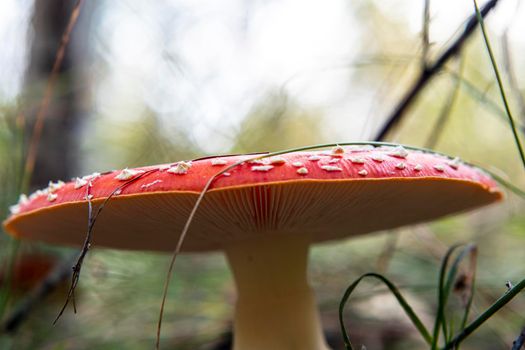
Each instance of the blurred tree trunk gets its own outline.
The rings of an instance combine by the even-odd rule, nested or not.
[[[80,15],[70,36],[62,63],[58,71],[58,79],[44,121],[44,126],[39,141],[34,170],[30,182],[30,189],[45,187],[50,180],[68,180],[77,170],[79,163],[79,138],[83,108],[84,83],[83,64],[86,60],[87,52],[87,40],[91,15],[94,5],[85,6],[91,1],[87,1],[80,10]],[[36,117],[60,46],[62,37],[68,25],[76,0],[34,0],[32,21],[30,28],[30,42],[28,66],[25,73],[22,108],[26,119],[26,147],[30,144]],[[72,274],[71,266],[77,258],[77,252],[60,262],[55,261],[46,278],[38,281],[38,285],[20,301],[16,305],[4,319],[1,325],[4,331],[14,334],[28,318],[35,307],[44,302],[44,298],[54,290]],[[20,254],[21,250],[15,250],[19,261],[25,262],[29,255]],[[35,253],[35,245],[30,250]]]
[[[49,180],[69,179],[73,174],[78,166],[78,139],[81,110],[79,102],[81,98],[79,60],[84,55],[88,22],[85,18],[84,8],[82,8],[80,17],[72,33],[71,39],[67,46],[63,62],[58,73],[58,78],[50,105],[45,118],[44,126],[38,147],[38,152],[30,187],[45,187]],[[63,34],[67,26],[72,9],[76,2],[71,0],[50,0],[42,1],[34,0],[32,24],[30,29],[33,33],[28,67],[25,78],[25,98],[24,103],[26,108],[28,144],[31,136],[36,114],[41,102],[46,84],[54,63],[56,55]]]

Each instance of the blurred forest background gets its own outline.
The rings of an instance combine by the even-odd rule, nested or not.
[[[203,155],[277,150],[313,144],[372,139],[424,68],[430,66],[462,32],[466,21],[474,11],[472,1],[358,0],[309,1],[299,0],[244,1],[240,0],[85,1],[80,8],[56,76],[30,178],[24,173],[42,103],[60,44],[76,2],[69,0],[1,0],[0,5],[0,216],[5,219],[20,193],[47,186],[47,182],[105,170],[180,160]],[[170,256],[146,252],[126,252],[95,248],[87,256],[77,293],[77,315],[69,308],[55,327],[52,323],[66,297],[68,279],[50,295],[36,303],[24,321],[6,330],[6,324],[47,272],[60,265],[70,266],[74,249],[15,241],[3,233],[0,237],[0,313],[4,324],[0,338],[0,349],[144,349],[153,347],[161,295]],[[346,286],[364,272],[379,271],[398,284],[429,326],[436,309],[436,286],[440,260],[450,245],[459,241],[475,242],[479,247],[477,285],[472,314],[477,315],[507,290],[506,281],[517,282],[525,277],[525,221],[523,201],[509,192],[505,203],[434,223],[314,247],[310,262],[310,278],[317,295],[326,332],[337,350],[343,347],[337,321],[338,303]],[[506,117],[485,45],[478,28],[418,95],[387,140],[436,149],[488,168],[520,188],[525,188],[524,174]],[[185,349],[217,349],[230,330],[235,291],[222,254],[179,256],[164,318],[162,348]],[[355,344],[371,349],[426,348],[395,300],[380,284],[362,285],[348,307],[350,334]],[[485,20],[520,132],[525,131],[525,6],[518,0],[501,0]],[[520,295],[463,344],[463,349],[509,349],[525,325],[525,299]],[[6,277],[13,268],[12,283]]]

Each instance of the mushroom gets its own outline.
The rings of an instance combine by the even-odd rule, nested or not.
[[[0,269],[0,287],[10,287],[10,292],[21,293],[21,294],[29,292],[39,285],[50,272],[54,269],[58,262],[58,258],[50,254],[36,251],[28,251],[24,252],[18,253],[14,261],[10,274],[5,271],[9,264],[4,263]]]
[[[194,203],[208,180],[220,170],[237,162],[243,162],[217,177],[205,196],[193,220],[183,246],[183,251],[190,252],[224,250],[232,270],[238,291],[234,325],[234,350],[281,349],[327,349],[313,295],[307,281],[307,258],[309,246],[315,242],[333,240],[431,220],[498,201],[503,196],[493,179],[479,169],[441,155],[418,151],[409,151],[401,147],[338,147],[330,151],[300,152],[253,160],[253,155],[215,157],[192,161],[96,174],[65,183],[54,184],[26,198],[13,208],[13,213],[4,223],[6,231],[17,237],[56,244],[79,245],[84,241],[87,202],[85,186],[90,186],[90,198],[94,204],[99,204],[126,181],[136,179],[116,193],[98,219],[93,238],[93,245],[122,249],[168,251],[173,250]]]

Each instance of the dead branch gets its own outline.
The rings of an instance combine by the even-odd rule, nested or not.
[[[464,30],[436,60],[433,64],[429,65],[422,70],[418,78],[398,104],[374,139],[374,141],[383,141],[386,137],[388,133],[402,118],[407,110],[427,85],[442,69],[445,64],[453,57],[458,55],[467,39],[471,36],[478,25],[478,20],[475,12],[469,17],[465,26]],[[481,16],[484,18],[497,4],[499,0],[489,0],[480,10]]]

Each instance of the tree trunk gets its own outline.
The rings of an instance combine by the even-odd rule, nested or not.
[[[81,111],[79,105],[80,96],[79,81],[79,58],[83,57],[84,46],[87,29],[85,15],[83,11],[68,43],[63,61],[58,73],[58,78],[48,110],[45,116],[45,121],[38,147],[38,151],[30,185],[32,189],[45,187],[50,180],[68,180],[73,174],[78,166],[78,140],[80,115]],[[25,95],[24,104],[26,108],[27,128],[27,144],[29,144],[37,112],[40,105],[46,84],[50,75],[63,34],[67,26],[75,1],[67,0],[47,0],[45,1],[35,1],[31,28],[33,39],[31,44],[29,64],[25,75]]]

